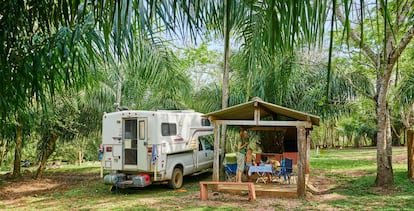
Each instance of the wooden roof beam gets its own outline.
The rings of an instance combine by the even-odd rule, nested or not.
[[[306,128],[312,128],[312,124],[311,122],[303,121],[266,121],[246,120],[213,120],[214,123],[219,124],[233,125],[240,126],[276,126],[281,127],[285,126],[290,127],[298,127],[302,126]]]

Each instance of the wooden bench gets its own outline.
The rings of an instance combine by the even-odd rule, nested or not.
[[[230,185],[241,186],[245,185],[248,187],[249,193],[249,200],[251,201],[256,199],[255,187],[253,182],[244,182],[240,183],[234,182],[214,181],[201,181],[200,184],[200,199],[203,200],[207,200],[208,198],[208,185]]]

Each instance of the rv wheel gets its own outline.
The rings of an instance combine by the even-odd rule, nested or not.
[[[183,181],[183,173],[181,169],[179,168],[175,168],[173,171],[171,178],[172,179],[168,181],[168,186],[173,189],[177,189],[182,187]]]

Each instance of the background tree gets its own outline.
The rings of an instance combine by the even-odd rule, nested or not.
[[[394,184],[392,165],[392,144],[391,133],[390,110],[388,99],[389,92],[391,84],[391,78],[392,74],[395,70],[395,66],[398,60],[414,36],[414,25],[410,19],[413,14],[413,1],[394,1],[390,2],[381,0],[382,1],[376,1],[375,5],[367,4],[363,1],[357,2],[351,2],[347,4],[342,8],[335,4],[335,15],[342,24],[347,35],[352,41],[349,45],[352,48],[360,51],[369,61],[372,68],[375,72],[375,83],[376,87],[375,94],[372,98],[375,102],[376,107],[377,125],[377,169],[376,186],[386,186]],[[343,14],[343,8],[347,11],[357,11],[360,16],[354,20],[357,24],[352,26],[350,23],[351,17],[350,12]],[[369,31],[376,33],[368,43],[363,35],[367,34],[367,26]],[[356,26],[361,26],[359,31]],[[368,22],[372,24],[363,24]]]
[[[35,1],[14,1],[2,3],[1,12],[1,22],[0,41],[4,47],[0,51],[0,59],[1,82],[5,86],[0,92],[1,99],[0,103],[2,124],[9,119],[16,119],[15,136],[16,148],[13,175],[20,176],[20,159],[23,133],[27,133],[22,126],[26,120],[22,119],[26,110],[31,106],[38,103],[45,106],[49,96],[68,87],[78,87],[88,79],[88,69],[94,65],[94,57],[100,46],[99,40],[94,30],[93,19],[91,15],[86,15],[82,12],[78,13],[76,4],[76,9],[70,5],[65,5],[64,10],[54,7],[58,5]]]
[[[38,147],[39,151],[38,157],[39,163],[38,168],[34,175],[34,178],[39,178],[43,176],[43,171],[46,167],[47,161],[56,148],[58,138],[72,139],[78,134],[77,125],[79,122],[75,120],[78,118],[79,112],[78,108],[73,100],[69,94],[65,96],[55,96],[52,105],[48,105],[47,110],[42,112],[42,116],[39,123],[40,139]]]

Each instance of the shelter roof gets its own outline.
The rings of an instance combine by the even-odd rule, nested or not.
[[[254,120],[255,110],[259,110],[260,119],[271,119],[271,121],[310,121],[314,125],[319,126],[320,118],[317,116],[309,114],[292,109],[274,104],[266,102],[261,99],[255,96],[251,101],[230,107],[203,115],[203,116],[217,120]]]

